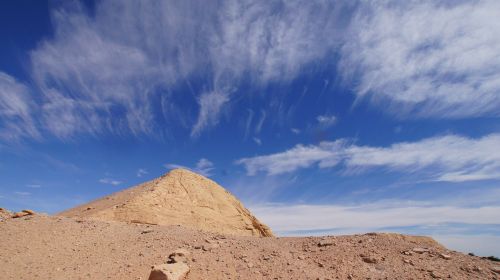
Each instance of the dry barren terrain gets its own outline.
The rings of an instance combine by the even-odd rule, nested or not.
[[[498,263],[448,250],[429,238],[407,236],[396,234],[371,234],[347,236],[308,237],[304,238],[248,237],[215,234],[173,226],[152,225],[39,215],[35,214],[13,219],[9,218],[0,222],[0,279],[148,279],[152,265],[165,263],[169,254],[176,249],[185,248],[190,253],[188,264],[190,270],[186,279],[498,279]]]

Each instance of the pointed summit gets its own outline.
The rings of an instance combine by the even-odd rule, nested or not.
[[[260,236],[265,237],[273,235],[270,229],[259,221],[231,194],[212,180],[188,170],[184,169],[175,169],[164,175],[153,180],[63,212],[58,215],[70,217],[86,217],[104,220],[164,225],[180,225],[190,228],[219,233],[249,236]]]

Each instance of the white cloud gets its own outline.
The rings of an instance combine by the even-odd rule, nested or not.
[[[214,168],[214,164],[212,162],[205,158],[201,158],[197,163],[196,166],[195,171],[205,176],[211,176],[211,172]]]
[[[209,177],[212,175],[212,172],[215,168],[214,164],[209,160],[205,158],[201,158],[195,165],[195,167],[189,167],[177,164],[171,164],[173,163],[165,164],[164,166],[165,168],[170,169],[175,169],[179,168],[191,170],[204,176]]]
[[[262,140],[261,139],[257,137],[253,137],[253,141],[258,145],[260,145],[258,146],[262,145]]]
[[[10,141],[17,140],[22,137],[29,137],[38,138],[39,136],[39,132],[32,116],[34,109],[34,104],[30,96],[30,91],[27,86],[15,80],[16,79],[3,72],[0,72],[0,139],[4,139]]]
[[[332,47],[339,44],[336,32],[343,6],[327,2],[315,3],[308,1],[289,1],[278,4],[267,1],[220,1],[211,5],[194,1],[173,2],[169,1],[138,3],[108,0],[97,3],[91,16],[80,4],[66,4],[51,11],[54,28],[54,36],[43,41],[30,53],[32,78],[40,95],[39,102],[41,126],[50,133],[62,138],[67,138],[79,133],[98,135],[105,132],[120,134],[150,134],[157,131],[157,126],[172,118],[178,117],[179,111],[167,109],[176,106],[170,94],[185,94],[175,87],[193,77],[202,77],[203,91],[193,93],[199,105],[198,117],[192,126],[191,135],[196,136],[218,123],[222,109],[230,104],[231,94],[243,79],[250,79],[257,87],[273,82],[286,82],[295,78],[303,68],[317,62],[330,52]],[[165,120],[158,120],[155,111],[161,99],[161,115]],[[264,114],[255,129],[258,134],[264,119]]]
[[[417,142],[406,142],[394,144],[388,147],[381,147],[359,146],[349,143],[345,140],[340,140],[333,142],[323,142],[318,145],[312,145],[308,146],[298,145],[291,149],[284,152],[268,155],[240,159],[235,163],[242,164],[246,167],[248,175],[254,175],[260,171],[273,175],[296,171],[302,168],[307,168],[317,164],[321,168],[327,168],[342,165],[349,170],[363,171],[369,168],[380,167],[395,171],[410,172],[424,171],[431,172],[429,180],[455,182],[490,179],[500,179],[500,154],[497,150],[500,145],[500,134],[491,134],[481,138],[475,139],[452,135],[424,139]]]
[[[334,166],[341,159],[340,154],[337,150],[342,147],[342,141],[336,142],[324,142],[317,146],[313,145],[308,146],[298,145],[291,149],[284,152],[275,154],[241,159],[236,161],[237,164],[245,165],[248,175],[254,175],[261,170],[271,175],[275,175],[295,171],[302,168],[306,168],[320,162],[324,165]]]
[[[247,118],[245,126],[245,130],[244,139],[247,139],[248,136],[250,131],[250,127],[253,119],[254,113],[254,111],[250,109],[247,109],[248,114],[248,118]]]
[[[142,168],[141,168],[137,170],[136,176],[139,177],[143,177],[143,176],[148,174],[148,171],[146,169]]]
[[[439,242],[443,244],[448,248],[452,248],[452,249],[466,253],[470,253],[471,252],[479,256],[498,256],[500,253],[500,236],[490,235],[481,234],[473,236],[469,235],[452,235],[441,234],[437,235],[433,235],[432,237]]]
[[[327,127],[329,127],[335,125],[337,121],[337,117],[333,115],[321,115],[316,118],[320,126]]]
[[[367,97],[398,115],[408,117],[463,117],[485,115],[499,115],[500,110],[500,47],[500,22],[493,19],[500,18],[500,2],[492,0],[482,1],[457,1],[453,2],[433,1],[371,1],[359,9],[351,25],[341,52],[340,70],[348,79],[358,84],[356,94],[360,97]]]
[[[28,196],[32,194],[30,192],[18,191],[13,192],[17,195],[22,196]]]
[[[255,133],[258,134],[261,132],[264,122],[267,116],[266,111],[262,110],[261,112],[261,116],[258,121],[255,127]]]
[[[121,181],[109,178],[101,178],[103,179],[99,179],[99,182],[103,184],[109,184],[115,186],[117,186],[123,183]]]
[[[481,224],[499,224],[498,214],[500,207],[496,206],[480,207],[476,208],[448,206],[410,205],[388,206],[383,203],[353,206],[329,205],[278,205],[256,206],[251,207],[253,213],[277,232],[336,230],[354,230],[361,232],[390,227],[404,227],[424,225],[434,225],[450,223]]]
[[[30,184],[26,185],[28,188],[41,188],[41,185],[39,184]]]
[[[191,136],[194,137],[199,136],[200,133],[207,128],[214,126],[218,123],[219,116],[221,112],[222,107],[229,101],[229,94],[226,92],[217,91],[213,91],[201,95],[198,101],[200,108],[197,121],[193,127],[191,132]]]
[[[285,85],[306,72],[317,71],[328,81],[336,57],[340,57],[339,73],[356,84],[356,95],[368,97],[375,102],[389,102],[388,109],[402,116],[461,117],[498,114],[500,105],[499,42],[500,22],[491,19],[498,18],[500,9],[498,0],[462,1],[446,5],[439,1],[366,1],[360,4],[353,1],[314,1],[296,0],[280,2],[266,1],[219,1],[210,5],[197,1],[166,1],[141,3],[115,0],[97,2],[91,15],[77,4],[66,4],[51,11],[55,35],[40,42],[30,54],[32,89],[28,95],[12,102],[26,107],[15,106],[16,115],[2,116],[0,127],[3,137],[36,137],[39,132],[47,132],[62,138],[68,138],[80,133],[95,135],[110,132],[119,135],[158,134],[158,130],[176,120],[191,128],[191,135],[195,137],[218,124],[225,109],[235,103],[233,95],[243,83],[252,85],[246,92],[250,94],[261,91],[271,84]],[[176,109],[178,100],[187,99],[198,104],[199,111]],[[256,112],[255,134],[259,134],[268,115],[262,110],[259,119]],[[192,95],[181,89],[187,82]],[[195,80],[199,86],[191,87],[190,80]],[[6,100],[6,95],[0,92],[0,100]],[[0,112],[7,108],[0,102]],[[171,98],[181,94],[183,98]]]
[[[352,206],[334,205],[286,204],[255,205],[248,208],[262,221],[271,227],[275,233],[281,236],[347,234],[355,234],[378,231],[386,232],[391,230],[401,232],[403,228],[405,233],[421,235],[430,235],[438,241],[450,248],[464,252],[473,252],[480,255],[497,255],[500,249],[496,242],[500,237],[484,235],[467,235],[455,229],[452,224],[464,225],[480,231],[482,226],[499,225],[498,214],[500,207],[494,206],[473,208],[469,207],[422,205],[402,201],[390,203],[384,202]],[[434,227],[439,228],[437,232],[432,231]]]
[[[296,128],[291,128],[291,132],[295,134],[300,134],[301,132],[302,131]]]

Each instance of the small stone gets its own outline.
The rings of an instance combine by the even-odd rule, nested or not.
[[[190,256],[190,252],[188,250],[184,249],[178,249],[171,253],[168,257],[170,261],[168,262],[173,263],[178,263],[182,262],[186,263]]]
[[[17,212],[11,217],[14,218],[19,218],[30,215],[29,213],[23,212]]]
[[[492,271],[496,273],[500,274],[500,266],[495,266],[491,268]]]
[[[154,231],[153,229],[146,229],[142,231],[141,230],[141,234],[145,234],[150,233]]]
[[[441,252],[440,257],[446,260],[450,260],[451,258],[451,256],[446,254],[442,254]]]
[[[438,273],[434,271],[431,271],[430,274],[431,277],[435,279],[440,279],[445,278],[443,277]]]
[[[33,210],[25,209],[20,212],[28,213],[26,214],[30,215],[35,215],[36,214]]]
[[[321,240],[317,245],[320,247],[325,247],[334,245],[334,242],[333,241],[325,240]]]
[[[254,266],[253,263],[249,262],[248,264],[247,262],[247,267],[250,268],[252,268]]]
[[[412,251],[416,253],[423,254],[421,253],[429,252],[430,250],[426,248],[422,248],[416,247],[418,248],[413,248]]]
[[[215,249],[219,247],[219,245],[215,243],[212,243],[208,244],[204,244],[202,247],[203,251],[213,251],[211,250]]]
[[[371,263],[374,264],[378,262],[377,259],[376,259],[372,257],[371,257],[366,256],[362,257],[362,260],[367,263]]]
[[[299,260],[303,260],[306,258],[304,256],[300,255],[297,257]]]
[[[263,256],[263,260],[267,260],[265,261],[270,260],[270,257],[269,256],[265,256],[264,258]]]
[[[180,262],[178,263],[170,263],[159,265],[153,266],[152,270],[148,279],[151,280],[184,280],[189,271],[189,267],[186,263]]]

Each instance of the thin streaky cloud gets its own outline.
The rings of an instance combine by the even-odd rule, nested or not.
[[[278,205],[251,206],[252,211],[277,232],[294,231],[316,231],[332,229],[348,229],[362,231],[392,227],[402,227],[437,224],[454,223],[483,224],[497,224],[500,207],[494,206],[473,208],[452,206],[423,206],[413,205],[388,207],[380,204],[371,204],[352,206],[328,205],[288,204]],[[360,225],[359,221],[364,221]]]
[[[99,183],[113,185],[113,186],[117,186],[123,183],[121,182],[123,181],[115,180],[117,179],[105,178],[101,178],[103,179],[99,179]]]
[[[493,0],[484,1],[372,1],[360,6],[355,15],[346,34],[345,44],[342,48],[339,69],[349,83],[356,85],[355,94],[361,98],[366,98],[384,110],[405,118],[458,118],[489,115],[498,117],[500,110],[500,67],[500,22],[492,19],[500,17],[500,2]]]
[[[141,168],[137,170],[136,175],[138,177],[143,177],[143,176],[148,174],[148,171],[146,169],[142,168]]]
[[[315,119],[318,121],[319,125],[325,127],[329,127],[335,125],[337,122],[337,117],[333,115],[320,115]]]
[[[179,168],[186,169],[196,172],[204,176],[208,177],[212,176],[212,172],[215,168],[215,165],[209,160],[205,158],[200,158],[196,163],[194,167],[190,167],[188,166],[171,163],[165,164],[163,166],[168,169],[175,169]]]
[[[292,172],[305,168],[316,166],[320,168],[329,168],[339,166],[343,167],[346,171],[366,172],[374,168],[384,168],[396,172],[408,172],[412,173],[422,171],[432,172],[428,180],[436,181],[459,182],[481,180],[493,180],[500,179],[500,153],[495,151],[500,147],[500,134],[490,134],[477,139],[470,138],[454,135],[449,135],[429,138],[414,142],[405,142],[393,144],[387,147],[357,146],[344,139],[333,142],[323,142],[318,145],[298,145],[286,151],[274,154],[259,156],[237,160],[236,163],[245,166],[248,175],[254,175],[258,172],[264,172],[270,175],[275,175]]]

